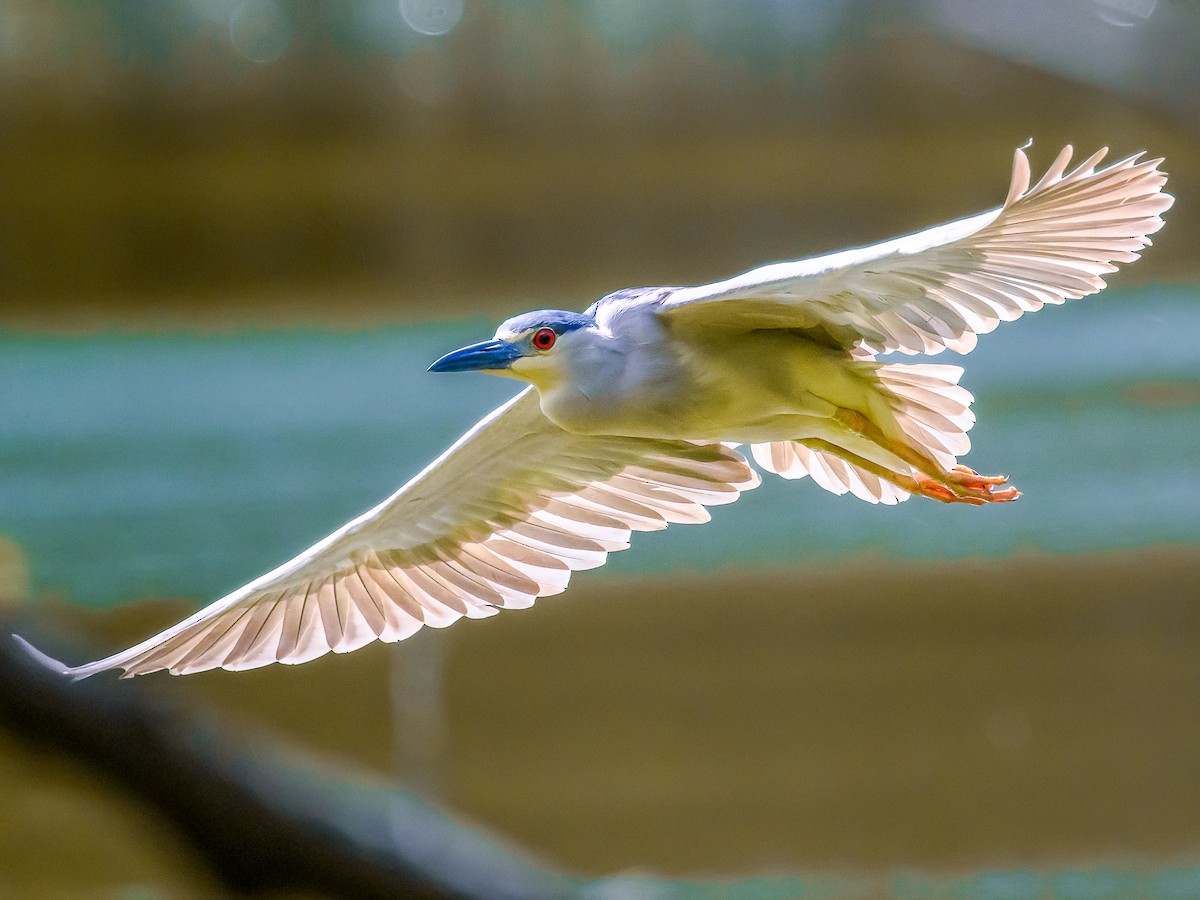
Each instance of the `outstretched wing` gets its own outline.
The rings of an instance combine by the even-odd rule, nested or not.
[[[803,260],[766,265],[714,284],[676,289],[663,300],[659,313],[675,326],[713,328],[818,328],[858,355],[937,353],[946,348],[965,354],[975,347],[976,336],[1043,306],[1082,297],[1104,288],[1103,276],[1116,270],[1114,263],[1133,261],[1163,223],[1160,215],[1172,205],[1173,197],[1162,192],[1167,176],[1157,168],[1162,159],[1140,160],[1141,153],[1096,170],[1107,151],[1103,149],[1067,174],[1073,148],[1066,146],[1044,176],[1030,189],[1030,166],[1023,150],[1016,151],[1009,194],[1000,208],[877,245]]]
[[[162,669],[179,675],[213,668],[248,669],[274,662],[298,664],[329,652],[349,652],[373,640],[400,641],[424,626],[443,627],[462,617],[488,617],[502,608],[523,608],[566,587],[571,571],[602,566],[610,552],[627,548],[631,531],[659,530],[671,522],[692,523],[708,521],[706,506],[731,502],[760,480],[741,455],[722,445],[568,433],[546,419],[531,387],[489,415],[396,494],[287,563],[132,648],[84,666],[67,667],[30,648],[43,662],[77,678],[120,667],[128,677]]]

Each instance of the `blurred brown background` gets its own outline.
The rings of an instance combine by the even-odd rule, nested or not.
[[[622,285],[705,282],[763,262],[871,242],[995,205],[1003,199],[1013,149],[1032,137],[1034,168],[1045,167],[1062,144],[1165,155],[1177,204],[1147,257],[1118,278],[1121,287],[1196,289],[1200,184],[1200,8],[1184,0],[667,2],[182,0],[24,3],[0,4],[0,326],[11,341],[132,333],[219,335],[304,326],[348,332],[474,315],[496,318],[543,305],[577,308]],[[234,733],[278,735],[339,771],[392,776],[558,866],[592,877],[633,870],[683,877],[817,871],[869,874],[873,896],[894,872],[964,873],[1082,868],[1141,873],[1081,896],[1200,896],[1200,851],[1200,533],[1185,539],[1064,554],[1031,550],[995,559],[855,555],[814,562],[781,558],[713,573],[589,574],[538,608],[288,669],[155,680],[154,702],[213,715]],[[20,896],[215,896],[227,890],[174,828],[109,780],[15,731],[0,734],[0,892]],[[0,564],[0,588],[28,624],[66,641],[73,658],[138,639],[207,599],[117,596],[93,610],[30,577],[15,545]],[[1176,465],[1184,511],[1194,490],[1199,358],[1166,380],[1141,381],[1148,433],[1194,451]],[[36,420],[37,395],[14,399]]]
[[[1012,149],[1033,137],[1035,160],[1049,160],[1063,142],[1125,154],[1147,148],[1169,158],[1173,189],[1186,198],[1196,182],[1199,65],[1194,52],[1197,10],[1190,3],[1081,0],[1051,4],[808,2],[698,3],[410,3],[409,20],[429,15],[446,34],[417,33],[397,2],[181,2],[7,3],[0,15],[6,50],[0,58],[0,145],[5,201],[0,212],[0,294],[5,321],[63,327],[132,316],[211,324],[272,316],[280,323],[399,320],[414,315],[555,301],[573,309],[620,284],[701,282],[762,261],[865,242],[987,207],[1002,199]],[[1159,248],[1132,272],[1135,279],[1183,277],[1195,270],[1186,235],[1197,213],[1181,202]]]

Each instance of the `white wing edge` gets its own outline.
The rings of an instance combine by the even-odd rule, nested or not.
[[[671,293],[663,305],[668,308],[696,302],[730,298],[760,290],[770,285],[823,274],[898,253],[909,255],[969,237],[995,221],[1005,208],[998,208],[879,243],[798,260],[777,262],[757,267],[727,279],[709,284],[678,288]]]
[[[773,288],[889,257],[910,257],[932,249],[954,244],[980,234],[1012,208],[1023,209],[1068,190],[1085,197],[1092,182],[1112,183],[1114,192],[1134,185],[1140,193],[1110,200],[1110,208],[1138,217],[1138,224],[1130,229],[1128,238],[1144,247],[1150,244],[1148,236],[1162,227],[1161,214],[1171,207],[1175,198],[1161,189],[1167,176],[1157,169],[1163,158],[1143,159],[1143,151],[1096,169],[1109,150],[1103,147],[1067,173],[1074,147],[1066,145],[1039,181],[1030,188],[1031,168],[1023,147],[1015,150],[1009,188],[1004,204],[991,210],[872,245],[799,260],[772,263],[711,284],[675,289],[663,302],[664,311],[694,303],[766,294]],[[1097,276],[1117,269],[1106,261],[1086,267],[1092,282],[1081,286],[1073,277],[1068,286],[1057,291],[1067,298],[1077,298],[1101,289],[1105,283]],[[1071,224],[1060,227],[1069,234],[1091,215],[1090,208],[1080,212],[1081,202],[1067,193],[1064,209],[1056,214]],[[1120,248],[1105,253],[1112,259],[1128,262],[1138,256],[1122,239]],[[1014,211],[1018,231],[1029,227],[1021,222],[1025,213]],[[974,346],[974,339],[967,338],[958,352],[966,352]],[[1085,275],[1073,270],[1078,263],[1064,263],[1067,274]],[[997,237],[1003,242],[1005,225],[1001,221]],[[1019,317],[1020,309],[1007,319]],[[1083,224],[1084,235],[1091,226]],[[1063,302],[1057,298],[1043,302]],[[986,254],[985,246],[976,251]],[[1103,214],[1116,218],[1113,212]]]

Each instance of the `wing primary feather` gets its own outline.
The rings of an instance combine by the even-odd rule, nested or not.
[[[443,586],[428,576],[423,566],[418,565],[405,568],[404,574],[419,588],[427,602],[435,603],[453,612],[458,616],[468,615],[469,610],[467,602],[462,595],[455,591],[446,591]]]
[[[363,574],[361,564],[353,561],[345,579],[347,592],[375,637],[381,637],[387,629],[387,621],[384,609],[370,589]]]
[[[1013,168],[1009,191],[1002,207],[1009,207],[1027,192],[1031,175],[1029,161],[1023,149],[1016,149],[1014,156]],[[1066,150],[1069,160],[1070,150],[1069,144]]]
[[[569,532],[543,526],[532,520],[513,522],[508,529],[516,533],[562,549],[588,553],[601,552],[605,550],[602,544],[592,539]]]
[[[536,596],[538,592],[538,584],[527,575],[506,564],[482,544],[464,544],[461,549],[460,562],[470,570],[491,582],[509,589],[521,595]]]
[[[1033,187],[1030,193],[1037,193],[1051,184],[1058,181],[1062,176],[1070,162],[1073,152],[1072,146],[1068,144],[1061,150],[1051,166]],[[1004,206],[1011,206],[1011,200],[1015,199],[1010,189],[1010,199]],[[1023,194],[1027,191],[1021,190],[1018,194]],[[1026,159],[1026,167],[1028,170],[1028,163]]]
[[[392,578],[402,585],[409,596],[413,598],[422,609],[422,619],[425,625],[436,628],[447,627],[462,617],[463,613],[448,606],[426,592],[423,588],[412,576],[413,567],[398,568],[389,572]]]
[[[239,623],[240,633],[236,641],[224,658],[221,665],[235,665],[249,654],[254,645],[263,634],[266,623],[278,604],[278,600],[267,599],[259,600],[256,605],[248,608],[248,614],[245,618],[245,622]]]
[[[272,633],[282,625],[283,614],[280,608],[281,596],[276,594],[273,600],[267,596],[254,607],[255,613],[265,613],[248,619],[238,640],[220,663],[221,667],[237,670],[244,668],[255,667],[276,661],[273,647],[267,654],[262,652],[265,645],[270,644]],[[201,657],[196,659],[200,669],[210,668],[213,661],[206,660]]]
[[[342,639],[341,622],[341,617],[338,610],[335,583],[336,573],[331,573],[322,580],[315,594],[317,608],[324,631],[325,641],[331,650],[336,649]]]
[[[284,625],[276,651],[277,657],[282,661],[286,661],[295,653],[298,648],[304,622],[304,616],[311,590],[311,583],[307,583],[303,586],[303,593],[298,603],[293,600],[288,606]]]
[[[376,582],[384,592],[401,611],[419,623],[424,623],[427,611],[397,576],[407,562],[398,551],[384,551],[375,554],[373,562],[378,562],[378,568],[371,564],[372,572],[378,572],[380,577],[376,578]]]
[[[469,588],[465,588],[454,579],[446,576],[450,569],[443,563],[436,562],[421,566],[422,573],[441,594],[452,594],[460,598],[464,603],[467,616],[473,618],[489,617],[497,613],[499,604],[479,596],[480,590]],[[493,591],[493,596],[500,598]]]

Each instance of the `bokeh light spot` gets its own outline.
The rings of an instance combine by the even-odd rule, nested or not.
[[[400,0],[399,5],[402,16],[410,28],[419,33],[429,35],[444,35],[453,29],[461,20],[464,10],[463,0]]]
[[[1157,0],[1095,0],[1097,15],[1107,23],[1120,27],[1129,27],[1139,24],[1149,18],[1153,13],[1157,4]]]

